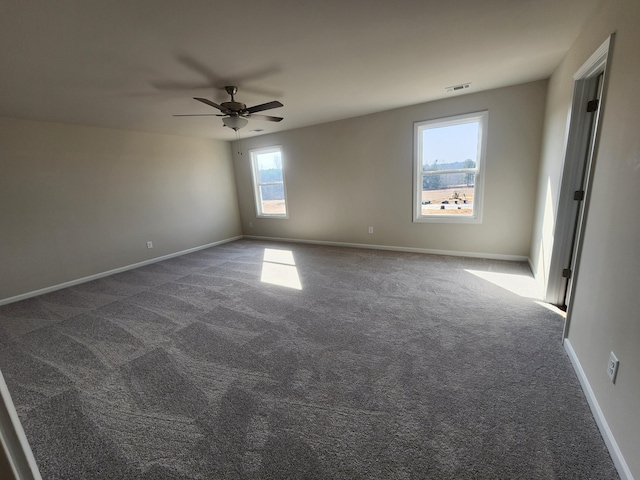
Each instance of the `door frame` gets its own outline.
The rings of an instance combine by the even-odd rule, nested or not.
[[[547,286],[545,296],[547,302],[557,305],[564,303],[566,279],[561,274],[570,263],[572,267],[572,280],[574,287],[577,280],[582,243],[582,236],[587,217],[593,172],[596,156],[608,81],[609,64],[614,42],[615,34],[611,34],[578,70],[573,74],[574,82],[573,94],[569,117],[564,159],[556,219],[554,229],[554,238]],[[589,128],[591,121],[586,109],[593,83],[602,72],[602,93],[594,120],[595,124],[592,136]],[[563,339],[567,337],[569,328],[572,299],[575,292],[575,288],[570,291],[566,301],[568,306],[563,335]],[[582,207],[574,199],[574,191],[582,189],[584,172],[584,196]],[[591,153],[585,161],[591,147]],[[576,224],[576,215],[580,215]]]
[[[9,478],[17,480],[42,480],[38,467],[14,405],[2,374],[0,371],[0,451],[0,455],[3,455],[9,465],[12,474]]]

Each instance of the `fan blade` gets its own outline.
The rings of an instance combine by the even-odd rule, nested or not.
[[[226,116],[223,114],[176,114],[171,116],[178,117],[185,117],[204,116]]]
[[[263,115],[255,115],[252,114],[245,116],[250,119],[261,120],[262,120],[274,122],[279,122],[283,120],[283,117],[279,117]]]
[[[245,112],[252,113],[282,107],[284,106],[281,102],[277,101],[274,101],[266,103],[247,108]]]
[[[227,111],[226,110],[225,108],[205,98],[193,97],[194,99],[213,107],[223,112]]]

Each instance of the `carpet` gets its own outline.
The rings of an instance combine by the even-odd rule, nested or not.
[[[508,284],[530,275],[524,263],[348,248],[240,240],[0,307],[0,366],[44,479],[615,479],[617,474],[561,342],[562,317],[543,306],[487,279],[504,278]]]

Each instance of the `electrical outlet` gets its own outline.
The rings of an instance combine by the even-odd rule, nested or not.
[[[619,361],[613,352],[612,353],[611,351],[607,369],[607,373],[613,384],[614,382],[615,385],[615,381],[619,365]]]
[[[369,234],[373,234],[373,227],[371,226],[368,227],[368,232]]]
[[[249,222],[249,228],[252,228],[253,226],[252,222]]]
[[[153,244],[152,241],[147,241],[147,247],[148,249],[152,249],[153,248]]]

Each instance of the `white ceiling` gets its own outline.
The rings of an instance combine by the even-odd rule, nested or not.
[[[0,0],[0,116],[171,134],[233,139],[235,132],[223,127],[219,117],[175,118],[172,114],[217,112],[191,98],[200,95],[219,103],[228,99],[220,87],[229,84],[240,86],[236,100],[252,105],[279,99],[285,107],[262,113],[286,117],[279,123],[253,121],[239,133],[244,137],[256,134],[250,130],[262,127],[266,133],[376,112],[460,94],[444,92],[447,86],[471,81],[470,93],[549,77],[579,32],[584,20],[601,0],[368,0],[99,0]]]

